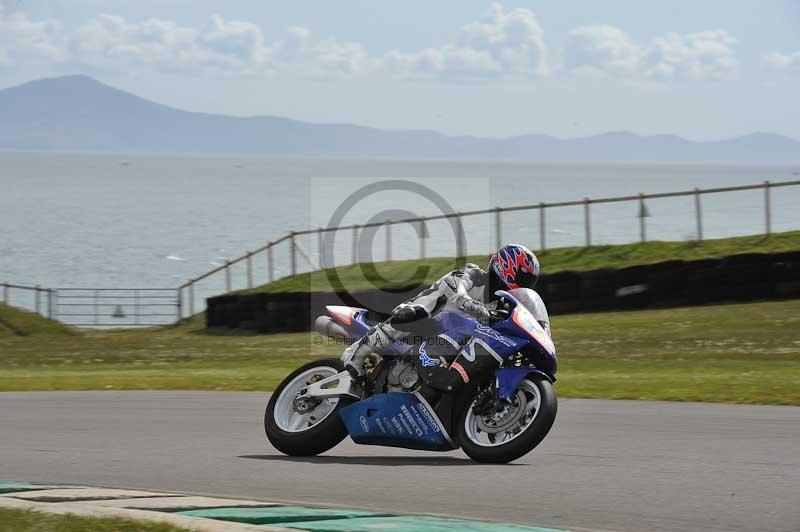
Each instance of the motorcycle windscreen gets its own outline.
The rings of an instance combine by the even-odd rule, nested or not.
[[[340,415],[345,424],[349,434],[356,444],[375,445],[434,451],[449,451],[457,448],[434,411],[421,395],[414,393],[393,392],[375,395],[341,409]]]

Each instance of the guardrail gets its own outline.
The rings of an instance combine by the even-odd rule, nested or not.
[[[6,283],[0,283],[1,295],[3,304],[31,310],[42,316],[60,321],[68,325],[83,327],[140,327],[172,324],[181,318],[181,302],[176,288],[46,288]],[[24,291],[34,299],[23,300],[13,291]]]
[[[264,283],[277,280],[275,251],[284,243],[287,247],[290,276],[299,273],[299,259],[304,260],[312,270],[320,267],[298,241],[298,237],[316,235],[321,258],[324,237],[327,233],[348,232],[352,234],[352,255],[350,264],[358,263],[358,236],[362,230],[384,227],[386,231],[385,248],[385,260],[392,260],[392,226],[400,224],[419,224],[422,236],[427,234],[427,224],[432,221],[455,219],[457,236],[463,234],[463,219],[469,217],[492,216],[495,247],[503,244],[503,213],[538,211],[538,251],[546,250],[547,213],[553,209],[576,207],[582,209],[584,246],[592,246],[592,205],[637,202],[639,209],[639,241],[646,242],[648,210],[646,201],[666,198],[691,197],[694,215],[695,237],[700,242],[704,237],[702,196],[733,192],[763,190],[763,234],[768,235],[772,232],[772,206],[771,191],[776,188],[800,186],[800,180],[777,182],[766,182],[750,185],[688,190],[675,192],[643,194],[521,205],[508,207],[498,207],[439,215],[293,231],[279,238],[188,281],[176,288],[156,289],[149,288],[111,289],[90,288],[86,289],[53,289],[4,283],[0,284],[4,304],[12,304],[11,290],[33,291],[35,300],[29,307],[46,316],[55,319],[67,318],[67,323],[80,326],[140,326],[159,325],[193,315],[196,311],[196,284],[220,274],[224,279],[224,292],[231,292],[233,288],[231,269],[243,263],[245,268],[245,288],[256,287],[256,259],[263,255],[266,267],[257,269],[263,274]],[[460,256],[466,255],[466,242],[457,237],[456,250]],[[419,258],[426,258],[426,237],[419,239]],[[151,292],[158,301],[147,306],[143,292]],[[114,304],[101,299],[115,292],[124,294],[113,294]],[[47,295],[46,307],[42,307],[42,293]],[[111,322],[102,321],[109,316],[115,319]],[[175,309],[166,312],[167,306]],[[114,307],[112,313],[105,310]],[[61,313],[60,308],[69,309]],[[125,310],[132,305],[132,310]]]
[[[7,283],[0,283],[0,288],[2,288],[2,303],[8,306],[12,305],[14,300],[12,296],[12,291],[16,290],[23,291],[27,293],[33,292],[34,302],[32,308],[38,314],[51,318],[53,314],[53,290],[39,286],[30,286]],[[42,294],[46,294],[46,303],[43,312],[42,303]]]
[[[591,206],[595,205],[628,202],[639,202],[639,241],[647,242],[647,212],[646,201],[667,198],[692,197],[695,222],[695,238],[701,242],[704,237],[702,197],[706,195],[753,190],[763,190],[764,227],[763,234],[768,235],[772,232],[771,190],[776,188],[800,186],[800,180],[776,182],[766,181],[762,183],[750,185],[689,190],[665,193],[653,193],[556,202],[493,208],[430,216],[386,221],[293,231],[255,250],[247,253],[184,283],[178,289],[180,301],[187,301],[182,307],[190,315],[195,314],[195,285],[219,273],[224,275],[225,292],[232,292],[231,268],[241,263],[245,265],[246,288],[254,288],[254,259],[264,253],[266,260],[266,282],[276,281],[274,250],[284,242],[288,243],[289,272],[291,276],[298,273],[298,259],[303,258],[313,270],[321,265],[315,264],[308,252],[301,247],[297,241],[300,236],[317,235],[317,247],[322,250],[323,235],[331,232],[348,231],[352,233],[352,265],[357,263],[357,241],[359,232],[369,228],[386,227],[385,259],[391,261],[392,253],[391,227],[400,224],[419,224],[423,234],[427,232],[426,225],[430,221],[454,219],[458,227],[463,229],[462,218],[488,215],[493,217],[495,244],[498,248],[503,242],[503,214],[522,211],[538,211],[539,252],[547,249],[546,231],[548,210],[559,208],[578,207],[583,210],[584,246],[592,246],[592,229]],[[419,258],[426,258],[426,238],[420,238]],[[456,246],[459,257],[465,253],[465,242],[457,241]]]
[[[52,291],[54,295],[52,316],[65,324],[80,327],[142,327],[172,324],[181,318],[180,300],[176,288],[57,288]]]

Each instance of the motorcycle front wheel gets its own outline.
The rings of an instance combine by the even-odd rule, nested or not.
[[[476,401],[474,394],[465,401],[465,406],[458,415],[455,426],[457,438],[464,452],[475,461],[487,463],[506,463],[517,459],[528,453],[544,439],[553,425],[557,411],[557,399],[552,384],[544,377],[530,376],[521,382],[511,399],[500,404],[489,413],[477,414],[473,411]]]
[[[267,405],[264,418],[265,432],[271,444],[282,453],[292,456],[312,456],[325,452],[340,443],[347,435],[345,425],[338,414],[339,410],[355,400],[347,398],[331,398],[314,400],[296,401],[297,393],[311,383],[334,375],[344,370],[342,362],[337,359],[322,359],[305,364],[286,377],[272,394]]]

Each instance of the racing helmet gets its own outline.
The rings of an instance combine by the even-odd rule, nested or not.
[[[509,244],[500,248],[490,257],[488,270],[490,294],[494,294],[495,290],[505,290],[517,288],[533,288],[537,283],[540,273],[540,264],[534,253],[526,247],[518,244]]]

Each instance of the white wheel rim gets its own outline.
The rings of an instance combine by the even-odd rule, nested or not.
[[[478,418],[473,411],[475,400],[471,404],[465,417],[464,426],[466,435],[472,443],[482,447],[495,447],[507,444],[527,431],[531,426],[538,415],[541,405],[541,392],[536,384],[527,379],[522,381],[517,390],[523,392],[526,404],[516,407],[525,409],[521,422],[516,424],[513,430],[502,431],[494,433],[484,432],[478,428]]]
[[[273,414],[277,427],[286,432],[296,433],[306,431],[317,425],[329,416],[334,410],[340,398],[329,398],[323,399],[312,409],[305,413],[297,412],[294,407],[294,401],[298,392],[307,386],[313,377],[325,378],[335,375],[340,372],[334,368],[326,366],[318,366],[305,371],[298,375],[283,388],[275,404]]]

